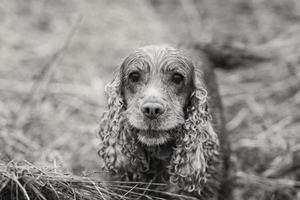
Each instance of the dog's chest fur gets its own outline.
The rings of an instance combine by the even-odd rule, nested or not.
[[[146,159],[149,165],[149,169],[146,173],[147,178],[148,178],[154,182],[167,183],[169,182],[169,175],[168,168],[174,150],[173,148],[175,147],[174,140],[163,145],[150,147],[146,146],[143,147],[143,148],[145,152]]]

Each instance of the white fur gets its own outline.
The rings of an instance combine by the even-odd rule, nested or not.
[[[149,137],[139,134],[138,135],[138,140],[143,143],[149,146],[160,145],[165,143],[170,139],[170,135],[166,134],[168,135],[157,137]]]

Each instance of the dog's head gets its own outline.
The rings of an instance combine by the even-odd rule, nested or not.
[[[131,127],[136,130],[138,139],[143,143],[149,145],[157,145],[162,144],[177,137],[174,130],[180,128],[185,122],[188,116],[188,110],[194,102],[192,97],[196,95],[195,91],[199,90],[202,99],[206,97],[206,92],[198,80],[196,70],[191,60],[182,52],[172,47],[160,46],[147,46],[139,49],[128,56],[117,71],[114,81],[107,85],[107,90],[108,96],[110,96],[118,94],[123,104],[123,115]]]
[[[126,108],[124,114],[130,125],[138,131],[138,139],[142,142],[148,145],[155,145],[164,143],[175,136],[170,133],[175,129],[181,126],[185,121],[187,113],[187,108],[190,102],[190,98],[194,87],[193,81],[194,67],[191,61],[180,51],[170,47],[152,46],[146,46],[138,50],[127,57],[121,66],[120,72],[121,74],[121,92]]]

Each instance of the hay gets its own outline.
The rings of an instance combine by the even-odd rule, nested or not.
[[[33,199],[44,200],[67,200],[71,199],[90,200],[124,199],[128,200],[133,199],[146,199],[161,200],[166,199],[167,196],[173,198],[179,197],[182,199],[195,199],[191,197],[163,191],[154,188],[163,188],[166,184],[155,183],[111,181],[104,181],[104,179],[87,176],[77,176],[57,171],[57,168],[42,167],[38,167],[26,161],[23,163],[12,162],[5,164],[0,164],[0,200],[29,200]]]
[[[11,199],[18,199],[22,200],[37,199],[85,199],[89,200],[94,199],[110,199],[109,196],[117,196],[119,195],[110,188],[105,182],[87,177],[79,177],[56,172],[55,169],[44,168],[42,169],[32,165],[24,164],[19,164],[12,162],[6,165],[4,164],[0,165],[0,200]]]
[[[101,178],[97,178],[90,176],[77,176],[65,173],[60,169],[57,168],[41,167],[36,166],[26,161],[19,163],[13,161],[7,164],[0,164],[0,200],[28,200],[32,199],[45,200],[63,200],[74,199],[91,200],[124,199],[128,200],[135,199],[145,199],[162,200],[169,198],[193,199],[195,198],[159,190],[159,188],[164,188],[165,184],[157,183],[110,181],[106,181]],[[287,179],[263,177],[239,171],[232,178],[234,184],[241,186],[260,188],[273,193],[277,191],[290,190],[298,190],[300,187],[300,182]]]

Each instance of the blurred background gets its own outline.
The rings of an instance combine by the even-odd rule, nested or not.
[[[101,114],[106,108],[106,99],[104,93],[104,86],[111,78],[114,70],[131,50],[146,44],[170,44],[178,47],[199,42],[211,42],[233,44],[273,58],[262,64],[254,64],[228,71],[217,69],[217,74],[233,151],[231,158],[233,165],[234,199],[300,199],[300,71],[300,1],[296,0],[168,0],[97,0],[79,1],[57,0],[0,0],[0,160],[6,162],[13,160],[26,160],[31,163],[65,168],[77,174],[99,170],[97,154],[97,130]]]

